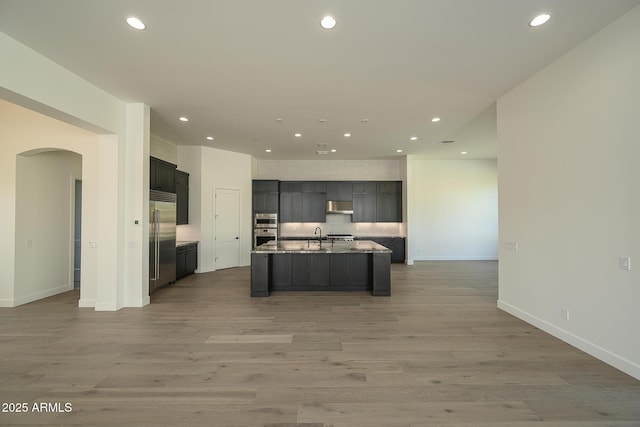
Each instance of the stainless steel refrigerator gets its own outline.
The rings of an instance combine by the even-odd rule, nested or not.
[[[150,220],[149,229],[149,291],[150,293],[167,284],[175,282],[176,278],[176,194],[152,190],[150,192],[149,216]]]

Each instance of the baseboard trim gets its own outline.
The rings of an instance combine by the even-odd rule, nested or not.
[[[498,260],[498,256],[462,256],[458,257],[444,256],[428,256],[424,257],[417,257],[413,258],[413,261],[494,261]]]
[[[602,361],[618,369],[635,378],[640,380],[640,365],[578,336],[516,307],[502,300],[498,300],[497,307],[502,310],[524,321],[577,348]]]
[[[20,297],[14,299],[13,304],[14,307],[32,302],[52,296],[69,291],[69,284],[66,284],[53,288],[41,291],[28,295]]]
[[[96,303],[96,300],[94,299],[83,299],[81,298],[78,303],[78,307],[83,308],[94,308]]]

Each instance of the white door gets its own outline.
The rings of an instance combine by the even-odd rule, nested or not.
[[[239,267],[239,252],[240,248],[239,235],[240,229],[239,222],[239,190],[223,189],[215,189],[215,196],[214,200],[215,206],[215,269],[221,269],[235,267]]]

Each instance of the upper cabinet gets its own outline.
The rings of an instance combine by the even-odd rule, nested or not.
[[[402,181],[387,181],[383,182],[353,182],[353,201],[354,213],[352,216],[352,222],[402,222]]]
[[[189,174],[179,170],[175,170],[175,176],[176,198],[177,202],[176,211],[176,225],[189,224]]]
[[[314,181],[294,181],[288,182],[284,181],[280,183],[280,222],[326,222],[326,183]]]
[[[307,222],[322,223],[326,222],[326,200],[337,201],[353,201],[354,212],[351,216],[351,222],[402,222],[402,181],[293,181],[253,180],[253,213],[279,213],[279,222],[285,223],[294,222]]]
[[[327,200],[334,201],[353,201],[353,182],[333,181],[335,182],[326,182],[326,195]]]
[[[154,157],[150,157],[150,189],[172,193],[176,193],[176,165]]]
[[[376,205],[376,222],[402,222],[402,182],[381,182],[377,184]]]
[[[278,186],[279,182],[276,180],[254,180],[252,183],[253,188],[252,201],[252,211],[254,214],[259,213],[279,213],[279,193]]]

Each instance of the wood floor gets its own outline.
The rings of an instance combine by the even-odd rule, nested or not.
[[[77,307],[78,293],[71,292],[16,308],[0,309],[0,400],[5,411],[10,403],[28,403],[28,413],[0,412],[0,425],[35,425],[311,427],[383,426],[388,427],[575,427],[640,426],[640,382],[525,323],[497,309],[497,262],[420,262],[414,266],[392,265],[392,297],[373,297],[367,293],[279,293],[267,298],[249,298],[249,268],[241,268],[191,276],[154,294],[149,307],[104,313]],[[49,412],[33,412],[33,402],[48,404]]]

